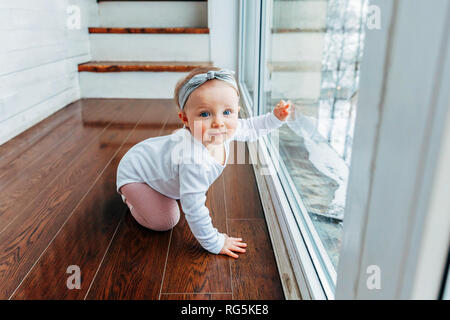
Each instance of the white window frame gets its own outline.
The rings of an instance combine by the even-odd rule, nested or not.
[[[238,65],[238,82],[244,84],[244,76],[242,71],[245,70],[245,65],[246,61],[244,55],[244,47],[243,42],[246,40],[243,28],[243,23],[245,15],[246,6],[243,5],[243,0],[239,0],[239,26]],[[254,85],[254,90],[252,98],[250,93],[245,85],[240,85],[240,91],[243,101],[245,101],[245,111],[251,116],[258,113],[257,107],[259,106],[258,84],[259,83],[258,72],[255,72],[253,81]],[[259,66],[259,55],[260,33],[260,28],[256,28],[256,33],[253,39],[254,43],[254,50],[253,54],[255,58],[253,64],[254,62],[253,70],[258,70]],[[261,4],[260,1],[257,1],[256,10],[256,21],[260,21]]]
[[[282,236],[273,233],[266,213],[268,223],[273,243],[279,243],[285,246],[303,299],[368,299],[437,299],[442,285],[450,234],[450,200],[448,196],[450,173],[447,163],[450,158],[450,116],[449,107],[450,67],[449,31],[450,4],[445,0],[430,2],[372,0],[371,4],[381,8],[382,29],[367,32],[364,57],[361,69],[360,91],[347,197],[346,214],[337,277],[336,291],[331,295],[320,281],[312,258],[307,249],[306,239],[295,225],[295,219],[287,198],[269,155],[270,147],[265,138],[258,143],[248,143],[257,178],[258,187],[269,194]],[[381,271],[381,289],[370,290],[367,286],[367,268],[371,265],[379,266]],[[262,178],[258,174],[263,166],[268,166],[273,173]],[[399,154],[395,148],[411,141],[417,141]],[[407,114],[399,105],[406,104],[415,114]],[[422,65],[412,68],[413,61],[427,61]],[[412,91],[405,84],[424,89]],[[262,0],[264,9],[269,2]]]

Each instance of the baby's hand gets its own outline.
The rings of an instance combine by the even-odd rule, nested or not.
[[[289,107],[291,106],[291,102],[289,100],[287,103],[283,100],[280,100],[280,101],[274,109],[273,111],[274,115],[280,120],[283,121],[287,120],[286,119],[289,115],[291,111]]]
[[[241,252],[239,253],[244,253],[247,251],[242,247],[247,247],[247,244],[242,242],[242,238],[236,238],[230,237],[224,233],[225,237],[225,242],[223,247],[220,252],[220,254],[228,255],[234,258],[239,258],[237,257],[239,256],[231,251]]]

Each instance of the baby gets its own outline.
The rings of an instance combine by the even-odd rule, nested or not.
[[[232,71],[215,67],[196,68],[183,79],[179,81],[175,89],[175,100],[180,110],[178,114],[185,126],[170,135],[146,139],[132,147],[120,161],[117,173],[117,191],[128,206],[132,215],[138,223],[147,228],[158,231],[170,230],[176,225],[180,217],[180,211],[176,200],[179,199],[188,224],[193,234],[204,249],[212,253],[228,255],[234,258],[239,258],[235,252],[244,253],[247,245],[241,238],[230,237],[213,227],[209,211],[205,204],[207,191],[214,181],[219,177],[226,165],[229,154],[229,145],[231,141],[253,141],[284,124],[290,112],[289,104],[282,101],[270,113],[247,119],[238,119],[239,105],[239,91]]]

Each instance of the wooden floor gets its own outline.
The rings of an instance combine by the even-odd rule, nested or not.
[[[0,299],[284,299],[276,264],[251,165],[229,164],[207,193],[207,202],[215,228],[232,236],[241,237],[248,243],[247,254],[240,254],[239,259],[209,253],[202,249],[191,233],[183,214],[177,226],[170,231],[157,232],[146,229],[136,223],[115,189],[116,170],[121,157],[135,144],[150,137],[169,134],[180,126],[174,102],[170,100],[88,99],[75,102],[0,147]],[[81,273],[81,288],[69,290],[66,283],[71,274],[67,272],[69,266],[79,266]]]

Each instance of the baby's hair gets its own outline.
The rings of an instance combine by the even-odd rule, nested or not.
[[[178,81],[175,87],[174,96],[175,102],[179,109],[181,109],[179,99],[178,97],[181,87],[185,84],[192,78],[196,75],[199,74],[206,73],[209,71],[217,71],[221,70],[221,68],[213,66],[208,66],[206,67],[199,67],[192,70],[185,77]],[[234,89],[235,89],[233,86],[225,82],[223,83],[225,83]],[[241,95],[240,94],[238,90],[236,90],[238,95],[239,96]]]

